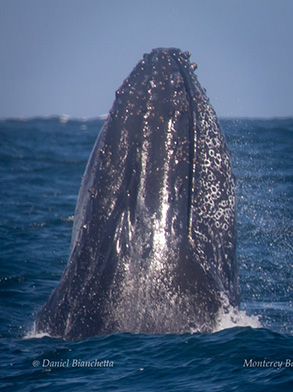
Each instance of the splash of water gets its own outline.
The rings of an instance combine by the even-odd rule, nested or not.
[[[230,305],[227,297],[222,293],[222,306],[219,311],[218,314],[216,327],[214,328],[213,332],[217,332],[226,329],[236,327],[242,327],[261,328],[263,327],[260,321],[258,316],[254,315],[249,316],[244,310],[237,309]]]

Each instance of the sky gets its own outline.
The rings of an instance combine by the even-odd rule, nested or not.
[[[0,0],[0,118],[46,116],[65,114],[75,118],[92,118],[109,112],[115,97],[115,92],[145,53],[157,47],[176,47],[192,53],[191,61],[198,63],[197,75],[202,86],[206,88],[212,105],[220,117],[276,117],[293,116],[293,22],[293,0]]]

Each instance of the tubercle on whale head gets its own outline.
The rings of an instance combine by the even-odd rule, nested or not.
[[[189,58],[190,60],[191,54],[191,53],[187,51],[182,51],[181,49],[175,48],[156,48],[151,51],[151,53],[147,54],[144,55],[144,59],[145,61],[149,59],[150,58],[154,58],[154,56],[160,56],[160,59],[164,59],[164,56],[172,56],[172,58],[178,62],[186,67],[190,67],[193,72],[197,68],[197,64],[195,63],[190,63]],[[159,57],[157,57],[157,62],[159,59]]]
[[[189,61],[191,54],[190,52],[181,50],[176,48],[157,48],[148,53],[143,55],[143,59],[139,60],[136,66],[133,70],[131,74],[127,77],[119,88],[116,92],[116,100],[120,96],[124,94],[124,89],[127,88],[129,81],[132,77],[134,72],[139,70],[142,71],[146,71],[147,64],[151,62],[152,64],[158,63],[163,60],[167,57],[171,57],[179,63],[186,69],[188,69],[193,72],[197,69],[197,64]],[[141,82],[142,86],[148,81],[146,76],[146,80]],[[162,71],[166,70],[166,66],[162,66]],[[150,68],[149,73],[155,71],[156,73],[155,69],[151,70]]]
[[[116,91],[116,98],[110,111],[108,118],[120,116],[128,117],[128,112],[133,115],[132,108],[136,106],[136,114],[140,114],[144,115],[151,107],[150,105],[154,100],[159,111],[158,103],[178,103],[182,99],[185,90],[189,101],[195,100],[199,102],[203,93],[200,89],[196,95],[190,96],[189,85],[191,79],[198,80],[194,72],[198,65],[189,61],[191,54],[176,48],[158,48],[152,50],[149,54],[145,54],[122,84]],[[186,105],[177,106],[178,113],[186,111]],[[174,84],[174,91],[166,92],[170,84]],[[119,106],[123,101],[129,104],[122,106],[119,111]],[[186,77],[189,79],[186,83]],[[174,112],[170,111],[170,115]],[[165,121],[169,121],[166,117]]]

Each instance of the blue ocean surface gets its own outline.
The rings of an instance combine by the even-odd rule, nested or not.
[[[34,331],[34,321],[37,314],[58,282],[67,262],[76,201],[82,177],[89,155],[103,122],[97,119],[86,121],[55,117],[0,121],[0,176],[1,180],[0,197],[0,299],[0,391],[193,391],[293,391],[293,309],[292,305],[293,259],[292,220],[293,190],[293,119],[223,119],[221,122],[231,154],[237,189],[238,233],[238,256],[241,293],[241,311],[237,314],[224,315],[217,330],[211,334],[157,335],[112,334],[73,342],[36,335]]]

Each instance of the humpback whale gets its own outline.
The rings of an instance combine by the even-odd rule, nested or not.
[[[91,153],[82,181],[75,212],[69,260],[59,283],[38,315],[35,330],[66,339],[77,340],[97,335],[121,332],[158,334],[165,333],[211,332],[215,328],[218,316],[225,303],[234,307],[239,306],[239,288],[236,249],[235,185],[231,169],[230,156],[220,124],[205,92],[194,73],[197,65],[190,62],[190,53],[174,48],[158,48],[144,55],[117,91],[115,100]]]

